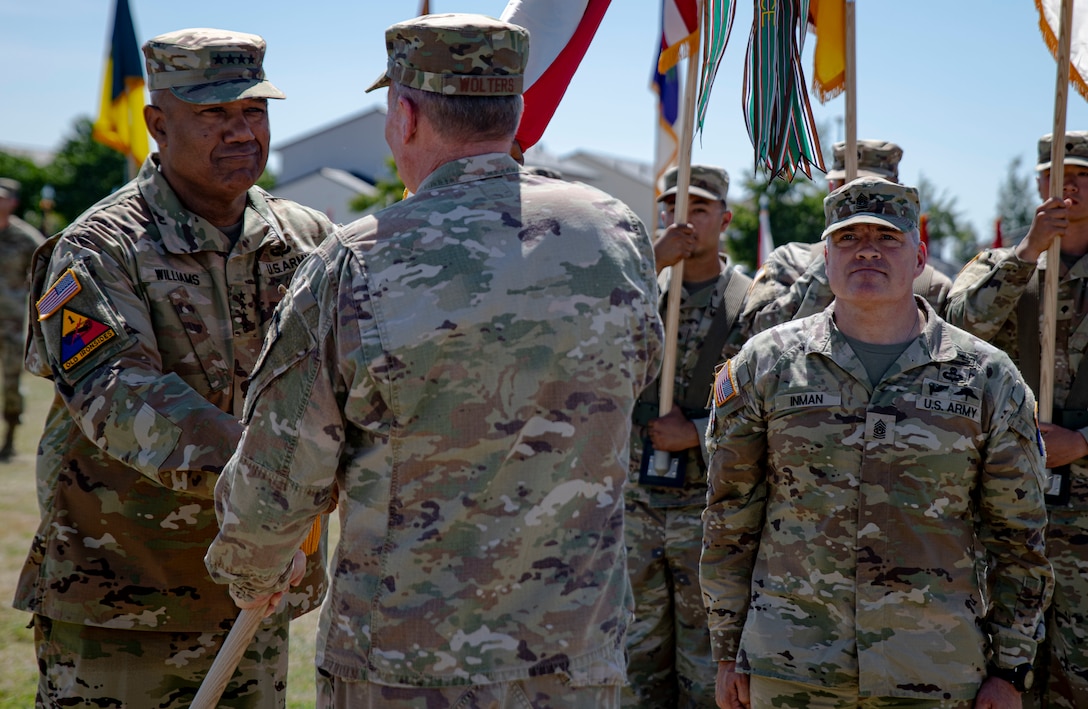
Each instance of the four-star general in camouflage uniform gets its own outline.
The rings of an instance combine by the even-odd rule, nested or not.
[[[978,692],[980,701],[1017,701],[1012,685],[986,675],[988,658],[1005,670],[1032,661],[1039,638],[1036,634],[1054,580],[1045,556],[1042,458],[1031,392],[1005,353],[942,321],[924,300],[911,294],[911,283],[925,259],[917,238],[917,192],[884,180],[863,177],[826,198],[828,267],[837,298],[825,312],[757,334],[718,373],[709,439],[711,455],[701,580],[708,606],[715,657],[751,677],[752,706],[770,706],[768,692],[785,706],[808,706],[808,697],[846,695],[845,701],[820,706],[856,706],[859,698],[920,698],[941,706],[970,707]],[[984,604],[979,555],[989,558],[989,605]],[[744,683],[725,665],[726,682]]]
[[[27,365],[33,373],[55,381],[57,397],[40,442],[37,476],[41,523],[18,583],[14,605],[35,614],[40,706],[65,706],[77,701],[96,706],[187,707],[238,612],[226,589],[209,578],[202,560],[218,529],[212,495],[220,471],[242,436],[241,416],[247,377],[253,370],[275,308],[296,268],[333,227],[321,213],[275,198],[236,175],[244,170],[255,181],[267,156],[267,116],[263,98],[278,94],[259,73],[265,42],[257,36],[216,30],[187,30],[158,37],[145,44],[153,102],[148,123],[161,148],[144,163],[136,179],[91,208],[38,252],[34,269],[35,320]],[[282,707],[285,700],[288,610],[265,623],[225,693],[222,706]],[[188,166],[203,155],[182,137],[193,125],[214,136],[211,166],[199,188],[237,203],[236,227],[230,236],[183,201],[174,177],[192,195]],[[316,606],[325,587],[321,554],[314,555],[306,580],[291,597],[293,615]],[[222,56],[253,58],[243,69],[195,71]],[[158,116],[173,99],[155,92],[173,86],[188,97],[172,106],[187,117]],[[225,163],[229,180],[212,171]]]
[[[829,285],[821,242],[812,244],[793,242],[775,248],[757,273],[749,293],[743,317],[752,333],[760,332],[781,323],[815,314],[825,309],[834,298]],[[894,143],[875,140],[858,140],[858,177],[881,177],[894,181],[898,181],[898,166],[903,150]],[[943,312],[944,304],[951,286],[951,280],[927,263],[921,275],[914,281],[915,293],[923,296],[939,314]],[[834,164],[827,176],[830,191],[842,185],[845,178],[845,143],[840,142],[833,145]]]
[[[528,33],[521,28],[477,15],[428,15],[387,29],[394,81],[389,91],[386,135],[411,197],[335,233],[296,274],[255,373],[245,410],[246,433],[216,490],[222,528],[207,556],[208,569],[245,603],[282,589],[293,551],[314,517],[338,500],[342,530],[317,640],[318,706],[356,707],[477,706],[497,697],[503,706],[615,707],[624,677],[624,638],[631,611],[623,541],[623,499],[633,403],[659,367],[661,331],[650,241],[632,210],[596,189],[528,174],[507,154],[517,123]],[[452,101],[466,109],[456,124],[434,124],[428,101]],[[441,96],[428,77],[445,75]],[[460,153],[431,169],[429,159]],[[477,125],[484,113],[503,116]],[[487,96],[486,87],[512,95]]]
[[[1049,707],[1088,707],[1088,469],[1088,420],[1085,395],[1071,399],[1088,347],[1088,257],[1083,255],[1088,244],[1088,132],[1068,132],[1064,162],[1064,196],[1071,204],[1049,197],[1051,136],[1044,136],[1038,143],[1039,188],[1045,203],[1038,208],[1028,235],[1015,247],[985,250],[965,266],[956,279],[948,303],[948,319],[1007,352],[1024,371],[1034,371],[1032,378],[1038,378],[1043,309],[1041,295],[1048,263],[1046,249],[1056,232],[1062,235],[1055,345],[1053,400],[1055,404],[1054,429],[1043,424],[1049,466],[1066,466],[1064,489],[1059,475],[1054,496],[1048,496],[1047,554],[1055,570],[1056,587],[1046,629],[1051,656],[1048,668],[1044,658],[1038,664],[1052,676],[1047,689]],[[1063,435],[1082,448],[1069,453],[1061,452]],[[1023,325],[1022,319],[1034,317],[1039,319]]]
[[[5,426],[3,443],[0,449],[0,460],[10,459],[14,453],[13,439],[15,430],[20,421],[24,403],[20,387],[25,344],[28,279],[32,255],[42,241],[40,232],[15,215],[21,186],[16,180],[0,177],[0,252],[5,256],[0,263],[0,368],[3,378],[3,399],[2,410]]]
[[[660,709],[667,707],[714,707],[715,664],[711,656],[707,619],[697,578],[702,531],[701,515],[706,499],[706,459],[702,444],[709,415],[707,403],[715,365],[737,353],[745,337],[737,320],[750,279],[729,266],[719,252],[721,235],[732,217],[727,207],[728,174],[721,167],[692,165],[688,214],[682,225],[672,225],[655,241],[655,259],[664,291],[671,279],[671,265],[683,258],[683,285],[680,302],[673,410],[666,420],[659,418],[659,380],[655,380],[641,395],[635,412],[626,503],[625,534],[628,552],[628,568],[635,600],[635,618],[628,632],[628,686],[624,694],[624,706]],[[683,480],[658,480],[640,475],[643,459],[653,474],[652,454],[646,455],[652,434],[683,463]],[[678,171],[674,168],[664,176],[664,190],[659,198],[668,222],[672,223]],[[708,340],[716,350],[708,360],[702,353]],[[660,309],[664,315],[667,299],[663,294]],[[681,439],[685,432],[694,439],[690,443]],[[669,488],[656,482],[682,485]]]

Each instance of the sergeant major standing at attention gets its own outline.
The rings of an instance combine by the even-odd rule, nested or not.
[[[753,334],[790,320],[808,316],[824,310],[834,297],[828,283],[828,276],[821,243],[791,242],[775,248],[757,273],[747,298],[743,320]],[[896,143],[879,140],[858,140],[857,145],[857,177],[878,177],[897,182],[900,178],[898,170],[903,151]],[[927,263],[914,283],[914,292],[924,297],[938,314],[942,313],[952,280]],[[845,183],[845,142],[833,144],[833,167],[827,174],[828,190],[833,191]]]
[[[281,308],[246,402],[246,435],[215,491],[222,528],[207,556],[208,570],[246,607],[262,607],[287,584],[295,548],[315,517],[337,501],[342,526],[329,597],[323,609],[317,649],[318,707],[617,707],[625,674],[625,632],[631,613],[624,549],[623,504],[633,404],[658,371],[661,337],[652,249],[644,228],[629,208],[596,189],[523,172],[509,154],[521,112],[523,75],[530,39],[523,28],[479,15],[431,14],[387,29],[388,68],[373,88],[388,86],[386,137],[410,197],[335,233],[300,269]]]
[[[822,312],[755,335],[717,374],[708,444],[711,453],[700,581],[709,612],[712,647],[719,664],[718,701],[720,707],[926,707],[1008,709],[1020,706],[1020,693],[1030,686],[1039,625],[1054,582],[1045,556],[1042,455],[1031,392],[1005,353],[941,320],[926,301],[912,293],[912,282],[922,270],[927,252],[919,240],[917,191],[879,178],[859,178],[826,197],[825,262],[835,302]],[[989,563],[985,604],[980,556]]]
[[[39,251],[34,270],[34,321],[27,363],[31,372],[54,380],[57,396],[41,438],[37,468],[41,523],[18,583],[14,606],[34,613],[40,706],[188,707],[238,612],[228,593],[209,578],[202,559],[218,528],[211,494],[220,471],[239,441],[245,389],[276,306],[299,261],[332,230],[324,215],[253,187],[265,166],[269,143],[268,99],[284,97],[263,75],[264,39],[254,35],[215,29],[189,29],[161,35],[144,44],[151,101],[144,118],[160,149],[145,161],[136,179],[96,204]],[[285,705],[288,618],[319,603],[324,581],[322,554],[313,553],[306,578],[290,598],[291,607],[264,624],[225,691],[220,706],[274,708]]]

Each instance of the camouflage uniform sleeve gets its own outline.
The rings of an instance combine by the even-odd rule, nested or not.
[[[156,338],[171,336],[157,331],[138,284],[133,280],[122,255],[112,255],[93,241],[94,235],[81,236],[78,231],[59,240],[51,258],[46,284],[58,283],[70,270],[80,289],[40,323],[32,304],[34,347],[57,383],[56,389],[87,438],[107,454],[167,488],[209,498],[223,462],[223,450],[233,450],[242,433],[238,419],[210,403],[175,373],[164,373]]]
[[[1049,603],[1053,588],[1053,574],[1044,553],[1044,536],[1047,520],[1043,497],[1044,457],[1036,419],[1034,397],[1005,356],[1004,372],[997,370],[1002,384],[994,392],[993,411],[980,480],[979,537],[991,560],[992,606],[988,620],[994,658],[1002,666],[1011,667],[1034,658],[1042,627],[1043,612]]]
[[[347,389],[339,371],[337,350],[356,346],[356,312],[350,302],[339,302],[336,286],[328,278],[322,253],[314,253],[296,273],[288,293],[278,307],[253,376],[244,411],[245,433],[239,447],[225,467],[214,492],[220,529],[204,561],[214,581],[230,584],[234,598],[248,601],[280,590],[285,587],[292,556],[308,533],[315,518],[335,506],[337,472],[345,443],[344,409]],[[364,386],[355,385],[352,389],[367,398]]]
[[[986,249],[964,266],[954,281],[946,303],[944,319],[987,341],[992,341],[1010,319],[1015,322],[1016,305],[1036,269],[1036,263],[1022,261],[1015,256],[1012,248]]]
[[[815,277],[816,269],[810,268],[799,275],[793,283],[773,301],[765,306],[755,317],[752,322],[753,334],[760,332],[798,317],[798,313],[810,289],[820,289],[815,293],[823,293],[823,298],[830,298],[831,294],[828,286]]]
[[[952,280],[945,274],[933,268],[933,271],[930,283],[925,298],[933,308],[936,313],[943,318],[947,302],[952,285]]]
[[[735,660],[750,600],[752,574],[758,550],[766,502],[765,467],[767,432],[760,405],[753,395],[751,363],[743,353],[721,366],[714,389],[715,402],[707,432],[707,447],[709,452],[707,504],[703,514],[703,548],[700,564],[700,581],[710,629],[712,653],[715,661]]]
[[[805,277],[810,262],[799,262],[796,248],[786,245],[773,250],[766,261],[756,274],[748,292],[742,318],[748,333],[753,335],[792,319],[797,310],[812,279]],[[793,288],[799,281],[803,281],[797,288]]]

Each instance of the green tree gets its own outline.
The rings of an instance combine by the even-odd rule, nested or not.
[[[401,200],[404,194],[405,186],[397,172],[394,159],[390,157],[385,160],[391,177],[378,180],[375,184],[377,192],[373,195],[360,194],[351,200],[350,207],[356,212],[364,212],[373,207],[383,208]]]
[[[754,268],[758,253],[758,222],[759,200],[765,193],[768,198],[768,210],[774,246],[780,246],[789,242],[813,243],[819,240],[824,228],[823,198],[826,194],[826,188],[804,177],[796,177],[792,183],[779,178],[767,183],[750,176],[742,185],[747,197],[731,205],[734,216],[729,229],[726,248],[732,261]]]
[[[17,215],[25,218],[29,213],[33,213],[38,207],[38,198],[45,183],[45,179],[43,169],[27,158],[0,152],[0,176],[18,180],[22,186],[21,195]]]
[[[946,244],[951,243],[951,257],[955,261],[954,266],[958,267],[975,256],[978,250],[978,238],[973,226],[964,222],[955,197],[938,187],[924,175],[920,175],[917,187],[922,212],[927,218],[929,249],[930,255],[936,255],[946,251]]]
[[[127,182],[127,162],[125,156],[92,140],[92,120],[84,115],[75,119],[72,133],[65,141],[52,162],[45,170],[46,181],[56,189],[55,210],[68,223],[96,202],[119,188]]]
[[[997,203],[997,213],[1001,223],[1005,246],[1013,245],[1025,234],[1032,221],[1038,201],[1038,194],[1032,169],[1022,170],[1022,156],[1018,156],[1011,161],[1004,181],[999,185]]]

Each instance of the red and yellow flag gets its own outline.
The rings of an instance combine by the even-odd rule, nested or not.
[[[149,153],[149,138],[143,115],[145,100],[145,86],[142,56],[136,38],[132,18],[127,0],[117,0],[110,47],[106,63],[102,88],[99,114],[93,125],[93,138],[98,142],[131,157],[138,163],[142,163]]]
[[[844,0],[810,0],[809,11],[809,21],[817,38],[814,51],[814,74],[813,89],[822,104],[844,92],[845,86],[846,25]]]

